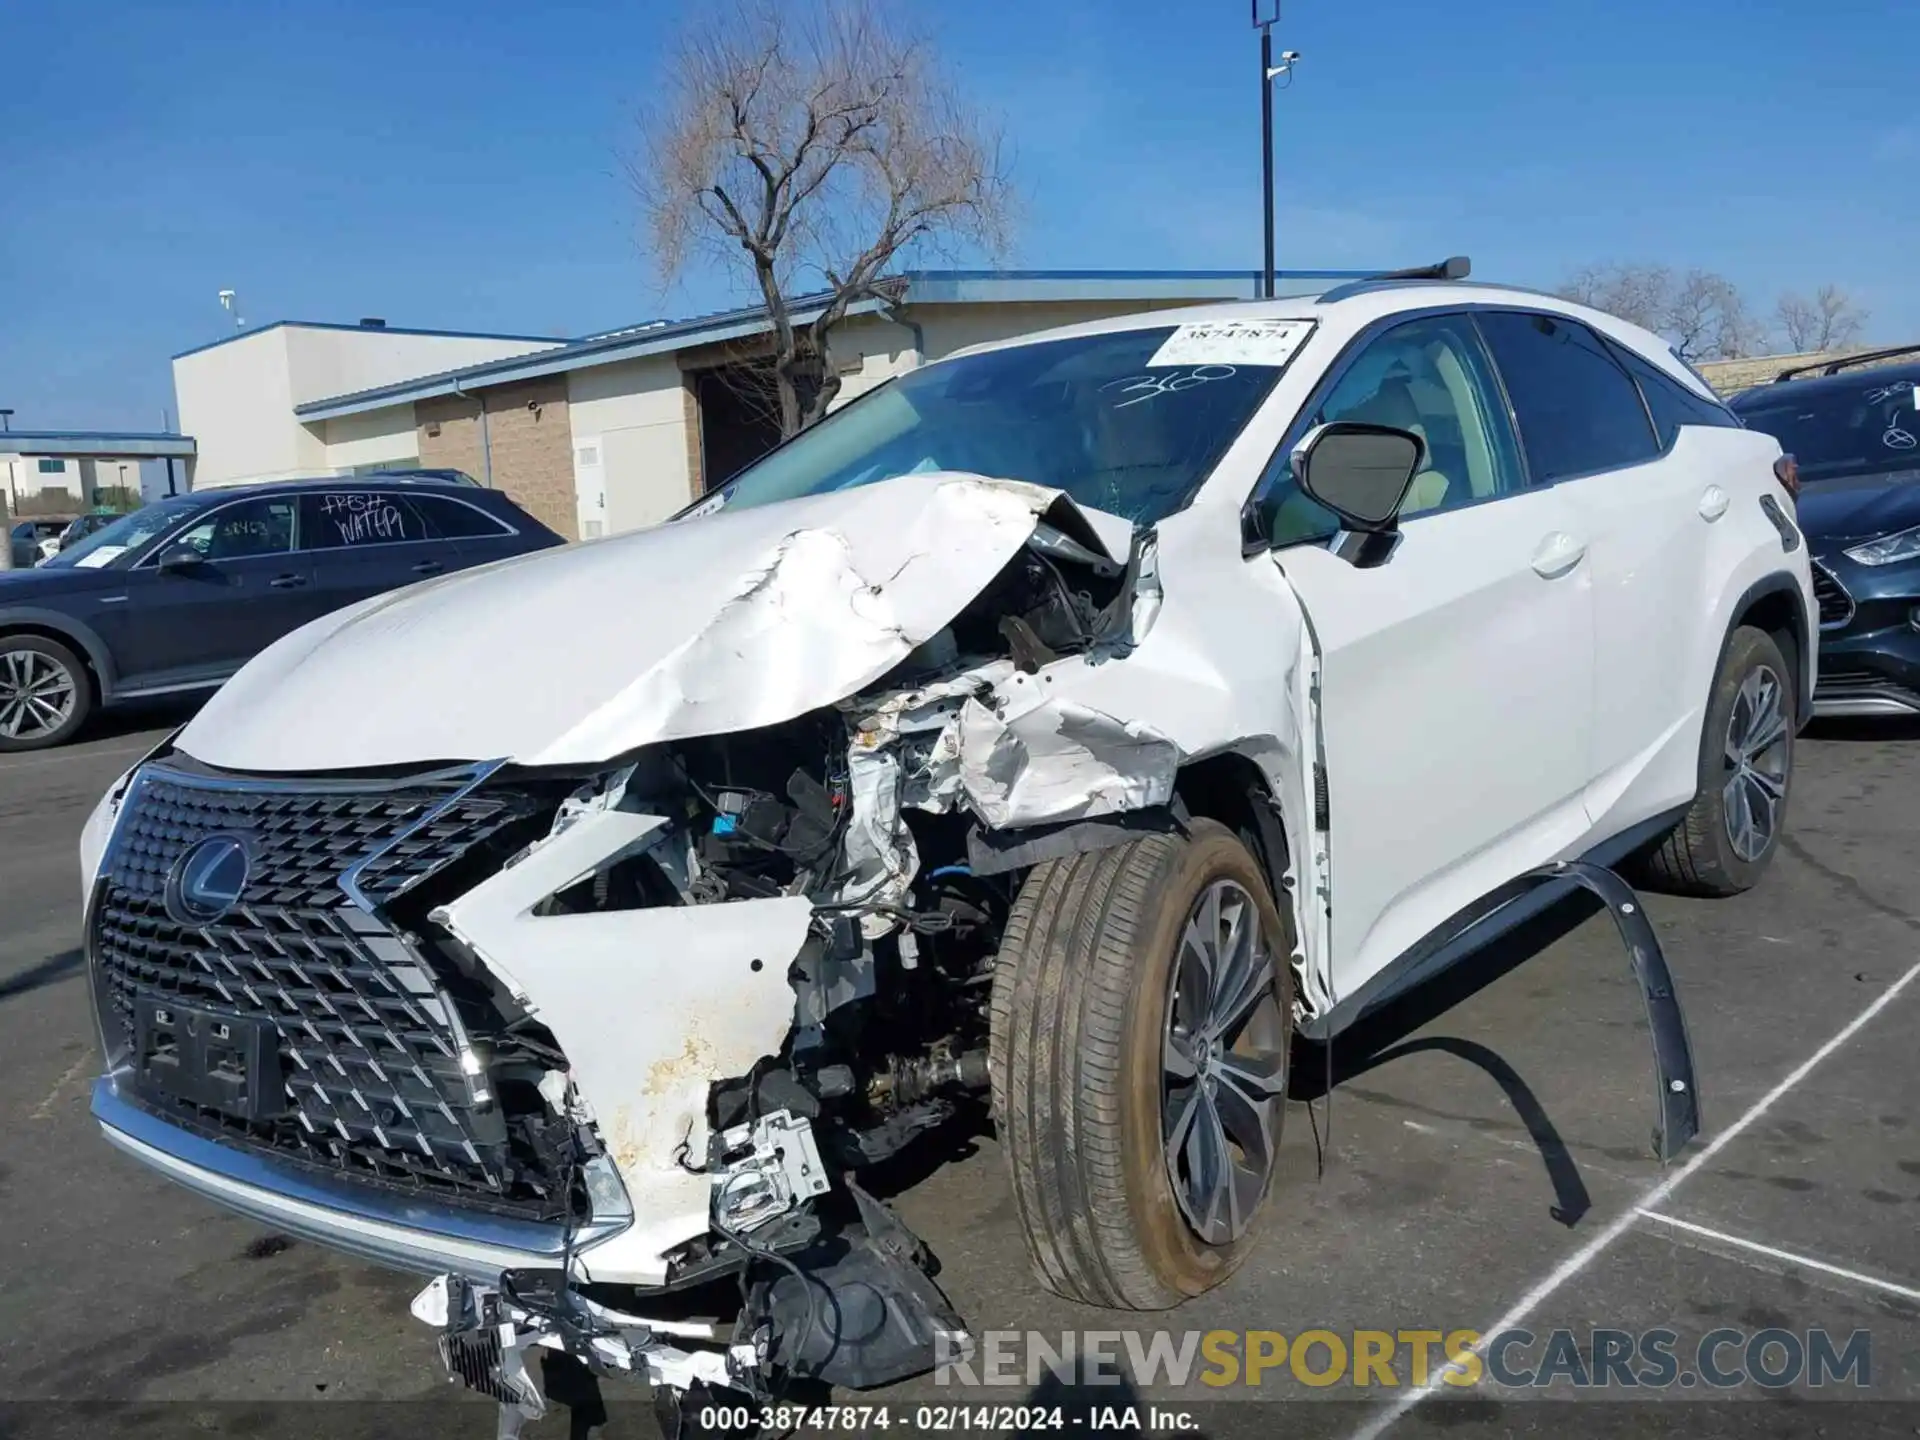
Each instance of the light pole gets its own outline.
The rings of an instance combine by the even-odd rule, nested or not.
[[[1280,0],[1251,0],[1251,19],[1261,38],[1261,76],[1263,233],[1264,243],[1261,293],[1263,298],[1273,298],[1275,290],[1275,219],[1273,129],[1273,90],[1275,81],[1291,75],[1292,67],[1301,57],[1298,51],[1283,51],[1278,67],[1273,62],[1272,29],[1280,19]]]

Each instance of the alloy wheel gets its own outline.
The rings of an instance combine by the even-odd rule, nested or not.
[[[1748,672],[1736,694],[1725,743],[1726,777],[1723,786],[1725,821],[1730,842],[1739,858],[1750,863],[1764,855],[1776,835],[1787,790],[1791,737],[1783,682],[1770,666],[1761,665]]]
[[[0,653],[0,737],[13,740],[35,740],[53,734],[70,719],[79,700],[78,679],[61,661],[38,651],[22,649]]]
[[[1174,965],[1163,1041],[1162,1124],[1165,1160],[1176,1203],[1196,1235],[1207,1244],[1226,1245],[1244,1235],[1264,1195],[1275,1163],[1286,1082],[1286,1019],[1279,1002],[1276,959],[1253,896],[1232,880],[1218,880],[1205,888],[1189,912]]]

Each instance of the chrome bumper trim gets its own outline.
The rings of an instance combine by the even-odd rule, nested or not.
[[[184,1187],[285,1233],[402,1271],[431,1275],[451,1273],[495,1286],[503,1269],[557,1267],[566,1251],[565,1227],[466,1211],[312,1173],[239,1147],[215,1142],[148,1114],[119,1093],[118,1073],[95,1081],[91,1108],[106,1140],[118,1149]],[[576,1228],[572,1250],[577,1254],[611,1237],[632,1222],[625,1217],[594,1220]]]
[[[1822,699],[1816,690],[1813,707],[1816,718],[1911,716],[1920,712],[1920,706],[1882,695],[1860,695]]]

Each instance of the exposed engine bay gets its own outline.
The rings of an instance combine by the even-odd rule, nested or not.
[[[651,1379],[666,1395],[725,1385],[764,1395],[794,1379],[868,1387],[921,1372],[965,1330],[930,1275],[927,1251],[858,1178],[963,1113],[984,1113],[993,960],[1028,857],[983,843],[983,833],[1005,825],[1060,824],[1167,804],[1180,754],[1168,739],[1079,706],[1044,703],[1035,676],[1062,657],[1120,658],[1158,601],[1149,534],[1118,562],[1065,506],[958,615],[863,693],[774,726],[653,745],[559,793],[550,771],[540,777],[545,797],[513,833],[532,835],[491,880],[460,894],[474,873],[442,876],[405,906],[465,978],[495,990],[488,1010],[511,1018],[501,1031],[471,1034],[515,1149],[531,1154],[563,1131],[571,1153],[568,1223],[592,1226],[595,1177],[620,1177],[634,1212],[655,1222],[657,1250],[616,1266],[605,1248],[587,1249],[550,1273],[508,1272],[497,1289],[444,1275],[415,1304],[439,1328],[449,1371],[530,1417],[543,1403],[515,1351],[536,1348]],[[588,926],[639,914],[697,920],[708,933],[735,916],[768,918],[743,944],[758,1033],[710,1037],[695,1014],[669,1007],[685,1039],[627,1105],[595,1056],[581,1054],[564,993],[499,932],[546,921]],[[703,990],[703,1006],[725,1005],[725,971],[699,976],[692,954],[668,967]],[[603,1012],[621,1001],[598,983],[584,1003]],[[673,1214],[674,1200],[698,1194],[699,1212]]]

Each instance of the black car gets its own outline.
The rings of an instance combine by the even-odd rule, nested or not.
[[[190,494],[157,501],[102,528],[34,568],[0,572],[0,752],[35,749],[62,743],[79,730],[93,709],[142,698],[213,689],[275,640],[328,611],[433,576],[565,543],[498,491],[411,477],[402,482],[349,479],[287,482]]]
[[[1920,345],[1785,372],[1776,382],[1736,395],[1729,405],[1747,426],[1773,435],[1796,462],[1801,484],[1797,516],[1810,548],[1822,632],[1814,711],[1823,717],[1920,714]]]
[[[56,518],[37,518],[20,520],[12,524],[9,535],[13,569],[28,569],[40,563],[42,542],[52,539],[57,539],[71,520],[71,516]]]
[[[77,545],[81,540],[115,522],[121,516],[110,512],[90,512],[77,517],[67,524],[58,537],[58,550],[64,550]]]

